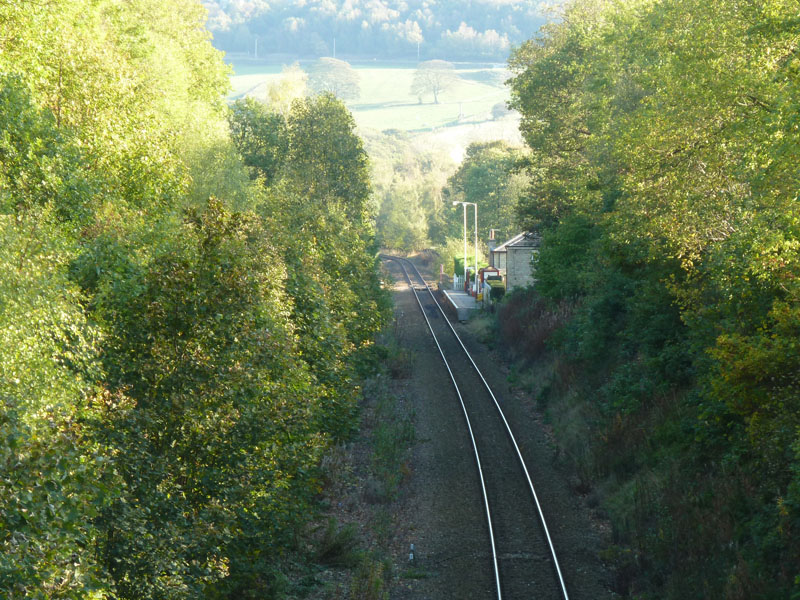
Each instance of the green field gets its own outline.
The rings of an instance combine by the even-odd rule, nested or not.
[[[376,130],[396,129],[408,131],[429,131],[446,126],[480,123],[491,120],[490,111],[495,104],[507,102],[509,90],[502,84],[508,76],[506,69],[481,65],[460,65],[457,71],[461,79],[454,87],[440,94],[440,104],[434,104],[432,95],[423,96],[422,101],[409,91],[415,69],[412,65],[385,64],[377,62],[353,65],[360,77],[361,95],[359,99],[348,104],[359,126]],[[280,78],[281,65],[265,63],[261,64],[234,64],[235,73],[231,79],[233,90],[231,98],[247,96],[265,98],[268,84]]]

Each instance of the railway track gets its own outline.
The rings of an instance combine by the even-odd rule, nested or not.
[[[538,496],[516,439],[497,399],[453,327],[433,293],[413,263],[403,258],[381,255],[382,259],[392,261],[402,269],[405,278],[414,295],[443,361],[462,409],[472,446],[482,492],[491,560],[487,567],[492,570],[495,584],[494,595],[498,600],[510,600],[534,598],[546,600],[555,599],[569,600],[566,584]]]

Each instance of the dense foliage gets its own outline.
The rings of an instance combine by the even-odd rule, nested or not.
[[[378,212],[376,226],[376,235],[381,245],[388,248],[404,250],[419,250],[444,241],[443,218],[447,209],[444,205],[442,190],[454,166],[442,149],[430,147],[409,135],[396,130],[389,130],[383,133],[365,132],[365,142],[373,161],[373,181]]]
[[[373,247],[367,162],[347,110],[330,95],[296,103],[280,117],[253,103],[226,107],[227,71],[203,26],[207,15],[199,3],[174,0],[63,2],[0,2],[0,550],[0,596],[7,598],[267,598],[280,591],[286,558],[313,512],[322,453],[332,441],[347,436],[357,424],[358,376],[368,364],[372,339],[384,319],[385,301],[378,284]]]
[[[390,0],[349,0],[345,1],[315,0],[300,3],[289,0],[270,1],[262,0],[203,0],[210,12],[209,27],[214,33],[216,46],[227,51],[264,54],[272,53],[319,57],[336,55],[391,59],[446,58],[453,60],[478,59],[504,61],[512,45],[521,43],[537,30],[544,21],[539,4],[488,0],[473,0],[466,2],[455,2],[448,0],[416,0],[401,2]]]
[[[525,152],[502,141],[471,143],[463,160],[457,167],[444,157],[444,150],[427,146],[400,132],[390,130],[381,134],[374,132],[366,134],[365,142],[374,161],[373,179],[378,212],[376,236],[383,247],[411,251],[435,246],[448,270],[452,269],[453,257],[463,257],[463,212],[461,206],[452,206],[453,200],[478,203],[479,231],[479,262],[484,261],[485,244],[491,229],[496,229],[496,238],[502,241],[518,233],[516,208],[527,187],[528,176],[524,171]],[[474,263],[473,236],[473,208],[468,207],[468,253]]]
[[[466,155],[456,171],[448,179],[447,185],[444,189],[445,204],[452,205],[452,201],[464,201],[478,204],[478,236],[481,243],[489,239],[490,231],[494,229],[498,242],[506,241],[518,233],[516,226],[517,217],[516,210],[520,199],[525,193],[529,179],[523,170],[525,154],[521,148],[516,148],[502,141],[486,142],[475,142],[467,148]],[[461,210],[446,211],[446,237],[461,238],[463,225]]]
[[[523,114],[522,130],[530,149],[531,188],[519,209],[524,225],[544,231],[544,240],[537,266],[537,293],[526,300],[510,298],[507,326],[525,324],[531,353],[543,350],[535,338],[546,339],[559,357],[540,398],[557,414],[565,448],[600,494],[615,526],[618,591],[644,598],[800,598],[800,397],[797,341],[800,330],[800,214],[798,208],[800,141],[800,24],[795,1],[763,0],[733,3],[722,0],[595,0],[569,4],[563,19],[513,52],[513,103]],[[586,428],[592,432],[591,452],[587,452]]]

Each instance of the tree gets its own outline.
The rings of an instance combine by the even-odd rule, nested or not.
[[[345,436],[357,424],[358,386],[354,373],[366,371],[364,358],[382,321],[379,282],[371,242],[367,161],[345,107],[329,95],[298,103],[294,120],[246,100],[229,111],[223,100],[228,83],[222,56],[210,46],[202,3],[179,0],[0,2],[0,300],[0,598],[151,599],[272,597],[272,585],[311,515],[319,489],[318,466],[330,439]],[[245,163],[259,176],[248,178]]]
[[[454,167],[449,157],[433,148],[425,148],[414,143],[414,138],[400,132],[373,132],[366,135],[365,140],[373,169],[371,180],[375,190],[374,197],[379,203],[377,208],[376,235],[381,245],[393,248],[414,250],[444,241],[442,191]]]
[[[231,106],[228,118],[232,137],[246,165],[251,168],[251,177],[264,177],[267,183],[271,182],[277,175],[282,165],[288,147],[285,132],[285,121],[278,113],[269,111],[265,104],[251,98],[235,101]]]
[[[521,130],[530,148],[528,167],[532,184],[519,213],[526,224],[544,230],[537,262],[537,295],[568,306],[573,315],[552,341],[559,361],[573,359],[587,374],[567,377],[565,399],[579,389],[593,389],[583,408],[592,413],[591,436],[566,449],[596,447],[590,468],[619,481],[610,505],[637,488],[653,501],[641,515],[622,509],[612,519],[624,544],[634,548],[648,566],[629,586],[645,594],[668,599],[717,594],[727,597],[788,597],[798,589],[800,501],[800,399],[796,345],[800,323],[800,277],[797,149],[800,145],[797,115],[798,67],[796,5],[785,0],[733,4],[724,0],[671,0],[622,3],[590,0],[567,3],[564,16],[512,54],[512,105],[522,113]]]
[[[302,70],[297,62],[289,66],[284,66],[279,80],[270,84],[267,91],[267,99],[271,108],[276,111],[285,118],[287,117],[293,101],[304,96],[306,92],[308,81],[308,75]]]
[[[287,161],[287,170],[294,182],[303,190],[304,202],[330,206],[334,204],[341,206],[355,227],[368,227],[371,217],[368,203],[371,191],[368,167],[368,159],[361,140],[355,134],[355,120],[342,103],[329,93],[295,103],[288,120],[289,150]]]
[[[383,322],[386,307],[376,271],[368,162],[361,141],[354,133],[355,123],[343,103],[329,93],[294,101],[287,119],[282,143],[287,149],[283,166],[275,179],[271,181],[259,210],[287,268],[285,290],[292,300],[290,320],[294,323],[302,356],[314,377],[317,388],[326,399],[322,412],[315,421],[319,428],[337,438],[347,435],[355,424],[357,394],[352,376],[355,367],[368,351],[373,337]],[[248,114],[253,120],[252,131],[272,138],[272,117],[267,111]],[[240,152],[248,154],[247,141],[239,138]]]
[[[528,184],[528,176],[520,171],[525,152],[519,148],[515,148],[502,141],[482,143],[472,143],[467,149],[466,157],[455,173],[449,178],[444,192],[453,199],[476,203],[480,217],[479,234],[481,239],[487,239],[490,229],[497,229],[503,238],[509,237],[517,232],[517,206],[519,198],[523,196]],[[461,211],[447,211],[449,237],[457,237],[461,229]]]
[[[426,215],[420,204],[418,184],[412,180],[397,181],[387,190],[381,201],[380,211],[377,220],[377,226],[382,246],[395,249],[416,250],[423,248],[428,243]]]
[[[430,60],[419,64],[413,78],[411,89],[412,93],[420,96],[427,93],[432,93],[434,98],[434,103],[439,105],[439,95],[443,92],[453,87],[460,79],[455,72],[453,64],[442,60]]]
[[[330,93],[342,100],[356,100],[360,97],[359,77],[355,70],[345,61],[328,57],[322,57],[309,68],[308,86],[314,92],[318,94]]]
[[[322,267],[333,279],[325,284],[331,286],[331,311],[345,328],[348,340],[356,350],[375,334],[382,318],[380,311],[381,294],[374,266],[375,245],[369,164],[361,139],[355,134],[355,121],[343,104],[329,94],[295,103],[288,121],[288,130],[290,145],[287,159],[286,182],[296,194],[287,219],[305,234],[304,244],[316,237],[316,249],[308,251],[320,257]],[[286,243],[298,245],[298,239]]]

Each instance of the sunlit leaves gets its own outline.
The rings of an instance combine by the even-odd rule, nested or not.
[[[463,162],[450,178],[445,192],[448,196],[448,200],[462,200],[478,204],[479,224],[479,239],[488,239],[490,230],[495,229],[499,240],[507,239],[518,233],[515,229],[517,204],[528,184],[528,178],[521,172],[524,159],[524,154],[521,149],[514,148],[503,142],[474,143],[469,146]],[[461,230],[461,211],[450,211],[447,215],[450,237],[459,237]]]
[[[643,530],[638,541],[663,560],[666,572],[689,573],[730,597],[785,596],[794,583],[792,561],[800,552],[786,528],[799,517],[796,503],[784,501],[788,490],[797,490],[796,450],[800,419],[795,342],[800,315],[796,312],[800,235],[797,212],[800,143],[797,114],[799,25],[796,1],[777,0],[737,2],[686,0],[620,2],[601,0],[567,4],[563,19],[513,53],[513,99],[523,115],[522,130],[530,149],[530,196],[520,204],[525,223],[547,229],[538,265],[539,291],[554,300],[579,299],[581,304],[562,340],[562,348],[591,363],[604,380],[598,402],[637,417],[620,419],[623,424],[653,415],[649,407],[665,389],[686,397],[681,410],[696,411],[695,438],[703,449],[686,449],[677,442],[669,448],[683,461],[711,460],[700,468],[708,490],[733,488],[695,517],[699,521],[718,513],[737,523],[737,531],[689,534],[685,525],[668,545],[669,526],[653,537]],[[715,569],[699,574],[677,547],[688,538],[718,548],[735,546]],[[674,501],[670,509],[676,523],[703,502]],[[680,574],[668,585],[680,596]]]
[[[80,293],[66,278],[63,267],[72,251],[52,216],[33,208],[24,217],[0,216],[0,444],[0,589],[8,599],[37,598],[83,598],[106,579],[94,555],[88,550],[97,534],[92,519],[114,493],[103,448],[93,443],[85,421],[94,413],[94,392],[85,377],[96,374],[95,356],[98,332],[82,315]]]
[[[224,100],[227,71],[203,27],[204,11],[196,1],[0,2],[0,308],[0,596],[12,598],[132,598],[243,597],[242,593],[265,595],[285,553],[312,512],[320,454],[332,436],[344,436],[356,425],[357,386],[351,373],[382,322],[369,219],[367,162],[347,110],[327,96],[297,111],[290,137],[283,117],[230,139]],[[269,175],[287,179],[268,195],[261,186]],[[292,140],[296,170],[286,168],[284,153]],[[260,171],[251,181],[242,162]]]
[[[386,300],[378,282],[374,253],[368,162],[361,140],[354,134],[354,121],[342,103],[329,94],[295,101],[286,119],[256,103],[236,103],[231,118],[237,145],[256,176],[270,183],[260,208],[287,268],[285,288],[292,301],[291,321],[296,325],[300,355],[316,379],[323,399],[321,412],[316,415],[320,429],[336,436],[345,435],[355,424],[355,393],[352,369],[368,349],[385,316]],[[280,147],[285,154],[279,162],[269,159]]]
[[[0,212],[7,214],[24,212],[34,206],[52,205],[63,219],[79,220],[85,218],[91,189],[82,168],[80,156],[74,141],[68,133],[57,130],[51,114],[47,111],[41,111],[33,105],[30,91],[20,77],[0,77],[0,157],[4,165],[0,173]]]

